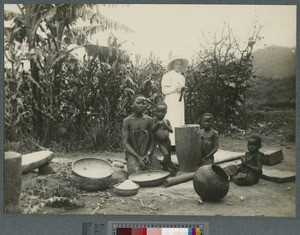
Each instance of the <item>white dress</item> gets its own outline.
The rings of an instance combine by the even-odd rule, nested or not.
[[[163,76],[161,84],[162,86],[162,91],[165,96],[165,101],[164,101],[167,105],[168,106],[167,113],[165,117],[165,118],[169,120],[171,124],[174,131],[170,136],[171,144],[173,147],[175,144],[175,127],[177,127],[181,126],[185,124],[184,105],[184,97],[180,102],[179,100],[181,92],[181,87],[182,89],[185,85],[185,80],[184,76],[180,73],[176,72],[172,70]]]

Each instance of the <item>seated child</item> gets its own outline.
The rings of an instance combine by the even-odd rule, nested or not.
[[[164,157],[162,164],[163,170],[168,171],[172,174],[170,175],[176,175],[176,174],[178,170],[174,164],[171,160],[171,142],[169,137],[169,133],[173,133],[173,129],[172,128],[169,120],[164,118],[167,112],[167,104],[163,102],[161,102],[157,104],[156,109],[156,117],[153,118],[153,124],[152,131],[154,135],[154,137]]]
[[[209,165],[214,163],[214,154],[217,152],[219,144],[219,135],[217,131],[211,128],[212,124],[214,120],[213,115],[209,113],[205,113],[202,117],[202,128],[199,133],[200,141],[200,155],[201,157],[200,162],[201,160],[200,165]]]
[[[262,159],[264,155],[259,150],[261,147],[261,138],[258,136],[251,136],[248,140],[247,149],[248,147],[248,152],[241,158],[242,162],[238,167],[237,165],[235,171],[231,169],[230,168],[233,166],[229,166],[231,172],[235,172],[233,174],[232,181],[238,185],[251,185],[256,184],[259,180],[261,176],[262,172]]]
[[[126,157],[128,174],[130,175],[139,171],[150,169],[156,170],[160,170],[161,168],[159,161],[153,153],[155,142],[151,129],[153,124],[152,118],[144,114],[147,104],[145,96],[140,94],[135,96],[132,105],[133,113],[124,119],[123,124],[122,133],[123,139],[123,143],[126,150]]]

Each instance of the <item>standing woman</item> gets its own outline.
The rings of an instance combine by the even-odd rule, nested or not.
[[[184,58],[179,56],[174,56],[168,61],[167,68],[169,72],[164,75],[161,83],[162,87],[162,91],[165,96],[165,102],[168,106],[168,110],[165,118],[169,120],[173,128],[181,126],[185,124],[184,105],[184,92],[186,88],[185,83],[185,79],[181,72],[186,68],[188,64],[188,60]],[[170,135],[171,145],[175,147],[175,136],[174,132]]]

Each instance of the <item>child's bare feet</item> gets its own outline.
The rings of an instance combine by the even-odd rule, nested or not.
[[[172,161],[168,164],[164,163],[162,163],[163,170],[168,171],[170,172],[171,176],[176,176],[179,170],[178,167],[176,167],[174,163]]]

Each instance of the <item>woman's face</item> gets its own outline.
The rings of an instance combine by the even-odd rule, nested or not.
[[[181,71],[183,67],[183,63],[182,60],[177,60],[173,62],[173,67],[176,72],[180,72]]]

